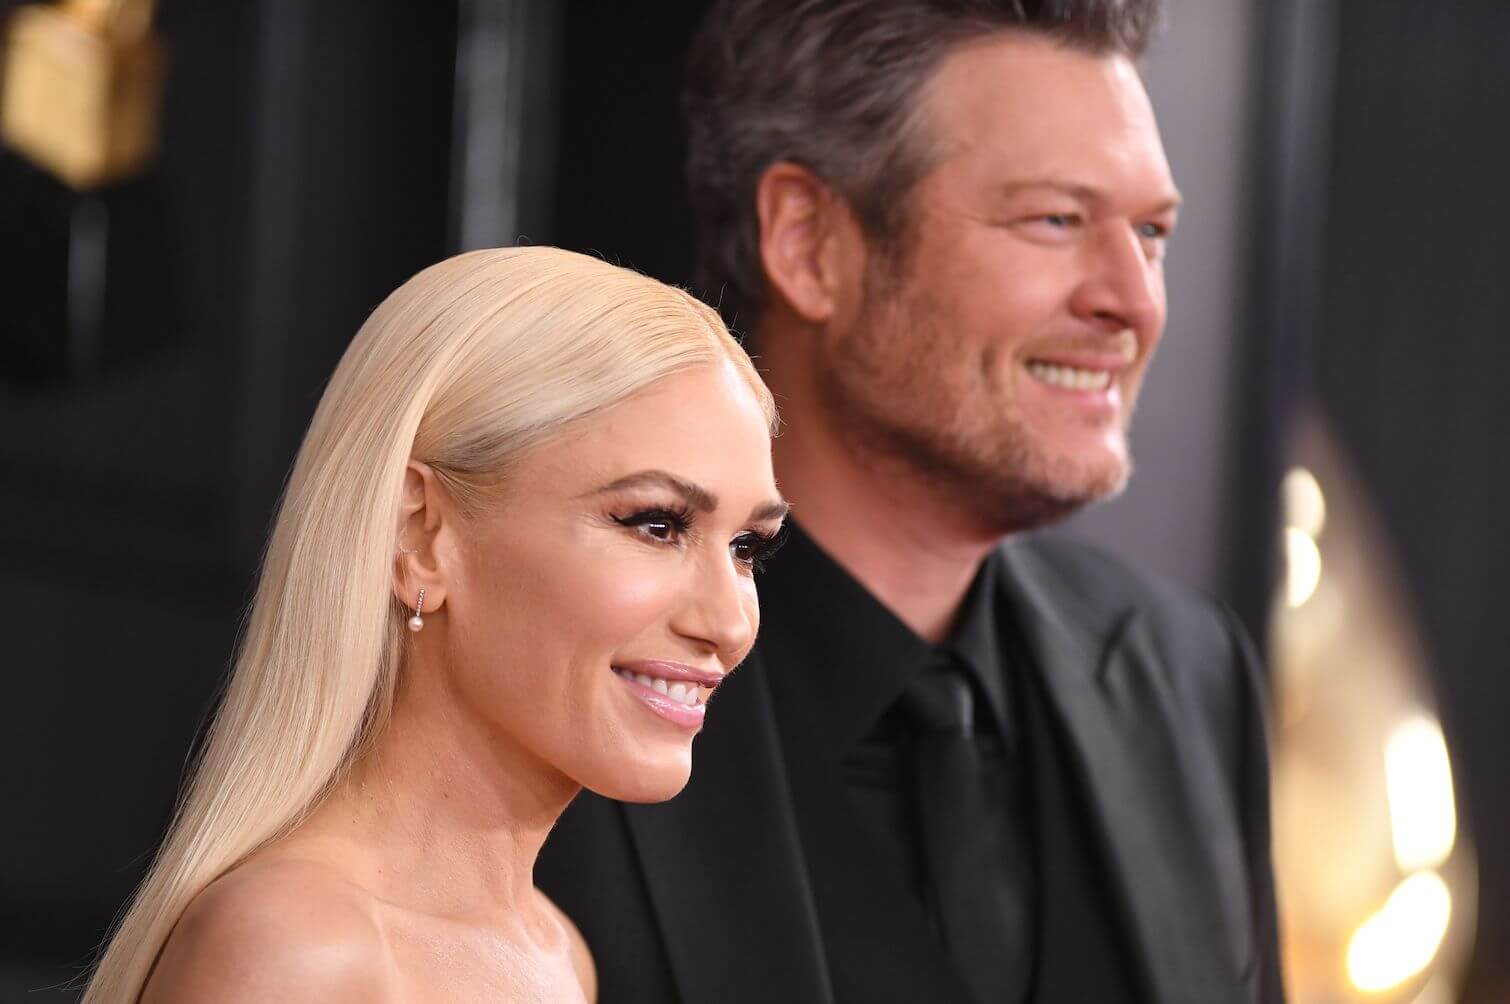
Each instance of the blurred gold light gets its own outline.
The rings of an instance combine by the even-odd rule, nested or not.
[[[1320,536],[1326,520],[1326,507],[1324,495],[1317,479],[1308,468],[1294,467],[1287,472],[1281,484],[1282,504],[1286,521],[1289,525],[1301,530],[1314,540]]]
[[[1376,993],[1396,987],[1425,970],[1432,961],[1447,931],[1451,915],[1451,895],[1445,882],[1434,871],[1423,871],[1407,877],[1392,892],[1384,906],[1362,923],[1351,939],[1347,953],[1347,968],[1350,981],[1359,990]]]
[[[1410,1004],[1455,1004],[1456,996],[1451,982],[1443,978],[1440,973],[1427,983]]]
[[[1456,836],[1455,807],[1448,751],[1439,723],[1430,715],[1418,714],[1395,727],[1388,736],[1385,746],[1385,774],[1395,856],[1399,869],[1406,873],[1440,866],[1450,856]]]
[[[1274,747],[1275,858],[1288,998],[1298,1004],[1451,1004],[1473,945],[1477,910],[1476,866],[1470,832],[1456,818],[1449,751],[1433,706],[1431,662],[1415,618],[1406,578],[1394,558],[1388,528],[1378,517],[1324,419],[1318,412],[1298,423],[1291,467],[1282,487],[1283,569],[1271,613],[1270,651],[1278,709]]]
[[[1288,606],[1293,609],[1302,606],[1312,597],[1320,581],[1322,572],[1321,554],[1313,538],[1305,531],[1293,525],[1285,528],[1286,582],[1285,591]]]

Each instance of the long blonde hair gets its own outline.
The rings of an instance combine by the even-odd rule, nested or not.
[[[576,420],[616,403],[665,375],[722,359],[738,366],[774,424],[774,404],[747,357],[712,310],[685,293],[625,269],[560,249],[536,247],[470,252],[429,267],[402,285],[377,308],[348,347],[318,407],[286,487],[228,689],[163,846],[104,952],[83,1000],[110,1004],[137,999],[161,949],[189,902],[207,885],[304,819],[385,725],[402,659],[403,609],[391,594],[403,475],[411,457],[429,463],[466,512],[482,506],[514,460]]]

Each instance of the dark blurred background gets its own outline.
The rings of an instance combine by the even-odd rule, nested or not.
[[[163,0],[152,22],[165,54],[158,156],[131,175],[82,193],[14,150],[0,149],[0,604],[10,628],[0,656],[0,1000],[63,1000],[140,875],[166,824],[189,749],[222,682],[276,497],[326,377],[369,310],[414,270],[461,249],[526,241],[585,250],[685,286],[691,275],[678,103],[683,51],[706,2],[611,3],[582,0],[325,0],[234,0],[213,4]],[[1081,516],[1068,529],[1234,604],[1261,642],[1272,639],[1271,600],[1284,578],[1279,487],[1302,419],[1320,424],[1351,465],[1348,488],[1375,511],[1424,653],[1415,668],[1451,750],[1460,834],[1477,848],[1477,948],[1414,1000],[1510,1001],[1510,676],[1510,619],[1498,610],[1510,537],[1506,517],[1510,287],[1510,5],[1494,0],[1173,0],[1146,72],[1187,210],[1170,259],[1171,322],[1133,437],[1140,471],[1126,497]],[[35,58],[11,33],[0,61]]]

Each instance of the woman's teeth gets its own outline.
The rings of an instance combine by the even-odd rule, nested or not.
[[[702,690],[696,684],[679,681],[673,681],[640,673],[633,673],[615,668],[615,672],[679,703],[689,706],[697,706],[703,704],[705,699]]]
[[[1027,368],[1032,375],[1046,383],[1066,389],[1081,391],[1097,391],[1106,389],[1110,385],[1112,374],[1107,370],[1089,370],[1054,364],[1034,361],[1027,363]]]

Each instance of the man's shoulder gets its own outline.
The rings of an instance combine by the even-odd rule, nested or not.
[[[1094,546],[1054,535],[1015,539],[1002,546],[1009,573],[1018,579],[1019,594],[1038,606],[1037,616],[1051,618],[1079,636],[1103,661],[1114,651],[1137,654],[1119,661],[1123,672],[1142,673],[1158,683],[1149,692],[1163,694],[1184,730],[1186,743],[1204,742],[1222,764],[1227,777],[1236,777],[1246,752],[1245,743],[1258,742],[1265,699],[1259,660],[1244,628],[1225,604],[1160,576],[1140,570]]]
[[[1031,534],[1007,539],[1000,548],[1009,575],[1014,576],[1062,618],[1088,632],[1105,635],[1120,631],[1135,619],[1172,655],[1220,650],[1231,656],[1241,630],[1231,612],[1218,600],[1165,577],[1137,567],[1095,545],[1056,534]]]

